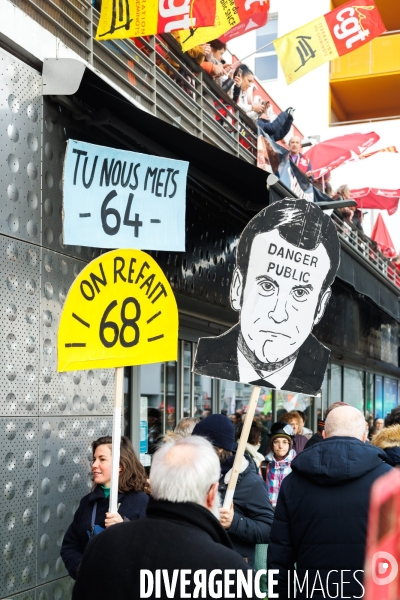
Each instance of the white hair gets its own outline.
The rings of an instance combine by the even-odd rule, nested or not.
[[[193,436],[166,442],[154,455],[151,468],[150,477],[151,494],[157,500],[165,500],[173,502],[192,502],[204,506],[207,495],[212,485],[219,481],[220,473],[220,461],[211,443],[203,437]]]
[[[328,415],[325,422],[325,433],[327,438],[334,436],[354,437],[362,441],[365,439],[365,418],[362,412],[355,408],[350,406],[342,406],[334,409]]]

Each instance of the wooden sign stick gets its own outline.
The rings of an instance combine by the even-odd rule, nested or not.
[[[227,489],[223,505],[223,508],[228,508],[232,505],[234,493],[239,475],[243,457],[251,426],[254,417],[255,411],[259,397],[261,388],[257,386],[255,386],[252,391],[240,439],[238,445],[230,479]]]
[[[111,482],[109,512],[112,513],[116,513],[118,508],[118,492],[119,474],[120,452],[120,442],[122,430],[122,408],[124,377],[124,367],[116,367],[115,372],[114,409],[113,412],[112,443],[112,457]]]

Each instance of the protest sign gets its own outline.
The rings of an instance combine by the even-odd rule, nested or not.
[[[63,239],[65,244],[106,248],[136,248],[152,250],[185,251],[185,206],[188,163],[154,156],[120,150],[73,140],[68,140],[63,176]]]
[[[231,288],[231,307],[241,315],[238,324],[220,336],[199,339],[193,370],[198,374],[315,396],[319,394],[330,353],[312,334],[312,329],[321,319],[331,294],[330,286],[334,280],[339,264],[340,246],[334,223],[314,203],[287,198],[273,203],[255,216],[243,230],[236,250],[236,267],[233,274]]]
[[[121,430],[124,366],[138,365],[177,359],[178,343],[178,312],[174,294],[162,270],[151,256],[139,250],[123,249],[106,253],[88,264],[77,277],[71,287],[65,302],[58,331],[58,371],[116,367],[113,425],[113,440],[120,440]],[[110,512],[117,512],[119,459],[120,451],[119,444],[113,444],[110,504]]]
[[[162,270],[151,256],[139,250],[113,250],[102,255],[87,265],[75,280],[67,296],[60,323],[58,335],[58,371],[68,371],[77,369],[104,368],[138,365],[177,359],[178,313],[174,294]]]

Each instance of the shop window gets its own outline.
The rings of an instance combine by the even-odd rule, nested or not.
[[[383,418],[383,377],[379,375],[375,375],[375,418]]]
[[[374,400],[374,374],[366,372],[366,393],[365,397],[366,401],[365,408],[365,413],[366,419],[374,416],[373,402]]]
[[[386,416],[394,408],[398,405],[398,384],[397,380],[391,378],[385,377],[384,380],[384,407],[383,416]]]
[[[342,401],[342,368],[340,365],[332,364],[331,367],[331,378],[330,393],[330,397],[329,402],[331,404]]]
[[[345,367],[344,370],[344,402],[356,408],[362,412],[364,412],[364,372],[362,371]]]
[[[195,409],[194,416],[198,418],[203,418],[213,413],[212,391],[213,387],[213,379],[202,375],[194,374],[194,407]]]

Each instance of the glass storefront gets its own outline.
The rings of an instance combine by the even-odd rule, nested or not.
[[[148,461],[154,452],[161,437],[167,432],[173,430],[179,420],[184,417],[195,417],[201,419],[215,412],[220,412],[229,416],[246,412],[253,386],[247,384],[224,380],[219,380],[195,374],[191,370],[197,344],[182,339],[179,343],[178,360],[141,366],[137,368],[139,373],[141,405],[141,431],[147,451]],[[307,395],[278,390],[262,388],[256,409],[256,418],[267,429],[286,412],[297,410],[304,412],[307,427],[315,432],[317,427],[317,420],[324,417],[327,407],[335,402],[342,401],[364,412],[367,419],[383,417],[399,403],[399,380],[392,378],[342,365],[331,363],[325,375],[321,388],[321,395],[315,398]],[[131,379],[126,368],[124,392],[124,433],[129,436],[132,427],[130,411]]]
[[[344,386],[343,401],[363,412],[364,408],[364,372],[360,370],[344,367]]]

